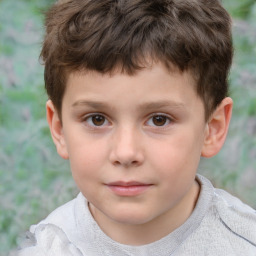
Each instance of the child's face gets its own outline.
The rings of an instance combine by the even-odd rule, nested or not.
[[[91,208],[95,218],[104,229],[104,223],[110,221],[121,224],[145,224],[175,215],[178,209],[187,209],[198,193],[194,179],[197,170],[206,132],[203,101],[196,94],[191,76],[187,73],[170,73],[160,64],[156,64],[150,69],[144,69],[133,76],[117,73],[111,76],[92,72],[84,74],[71,74],[68,80],[62,106],[62,141],[63,149],[61,155],[69,158],[74,179],[81,191],[91,204]],[[182,211],[177,214],[182,216]]]

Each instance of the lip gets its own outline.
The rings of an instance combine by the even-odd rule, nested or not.
[[[153,185],[151,184],[143,183],[135,181],[123,182],[125,181],[115,181],[117,182],[113,182],[106,184],[109,189],[117,195],[120,196],[124,196],[128,197],[137,196],[143,193],[147,190]]]

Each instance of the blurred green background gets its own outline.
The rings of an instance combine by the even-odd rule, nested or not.
[[[39,221],[59,205],[71,199],[78,193],[70,173],[68,163],[58,156],[51,140],[45,117],[45,102],[47,98],[44,91],[43,68],[38,59],[43,33],[43,13],[54,0],[0,0],[0,256],[7,255],[9,251],[17,246],[18,237],[26,231],[30,225]],[[231,95],[235,102],[234,106],[233,117],[227,142],[219,155],[211,159],[202,159],[199,172],[210,178],[214,185],[225,189],[238,196],[256,209],[256,0],[224,0],[223,3],[233,17],[233,24],[235,55],[233,67],[230,75]]]

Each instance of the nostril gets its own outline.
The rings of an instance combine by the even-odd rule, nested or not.
[[[122,164],[127,167],[131,166],[135,166],[139,165],[139,162],[135,160]]]
[[[139,164],[139,162],[135,160],[131,161],[119,161],[117,160],[112,163],[117,166],[118,165],[122,165],[126,167],[128,167],[132,165],[133,166],[135,166]]]

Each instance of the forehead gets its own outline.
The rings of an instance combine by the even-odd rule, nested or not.
[[[171,63],[166,64],[159,61],[155,62],[154,60],[144,60],[143,64],[136,70],[131,71],[124,69],[119,66],[115,67],[114,69],[107,72],[101,72],[94,70],[87,70],[83,69],[79,70],[70,70],[69,72],[65,72],[67,80],[66,86],[70,86],[74,80],[84,80],[84,84],[95,83],[99,83],[106,82],[115,83],[115,81],[120,80],[129,84],[129,81],[145,81],[153,79],[153,80],[158,79],[160,84],[160,80],[165,80],[169,78],[171,84],[176,80],[182,80],[191,87],[196,88],[196,80],[194,76],[190,70],[181,71],[180,69]]]
[[[81,102],[90,102],[91,105],[98,106],[106,104],[121,108],[123,106],[131,108],[134,106],[144,105],[151,109],[156,106],[163,105],[161,106],[167,105],[170,101],[172,105],[181,106],[188,106],[193,105],[195,101],[200,100],[196,92],[194,79],[189,72],[181,72],[177,70],[168,70],[165,66],[160,63],[158,63],[143,69],[131,75],[117,71],[111,73],[103,74],[95,71],[77,72],[70,73],[67,81],[66,90],[64,95],[63,104],[67,104],[71,106],[82,106]]]

